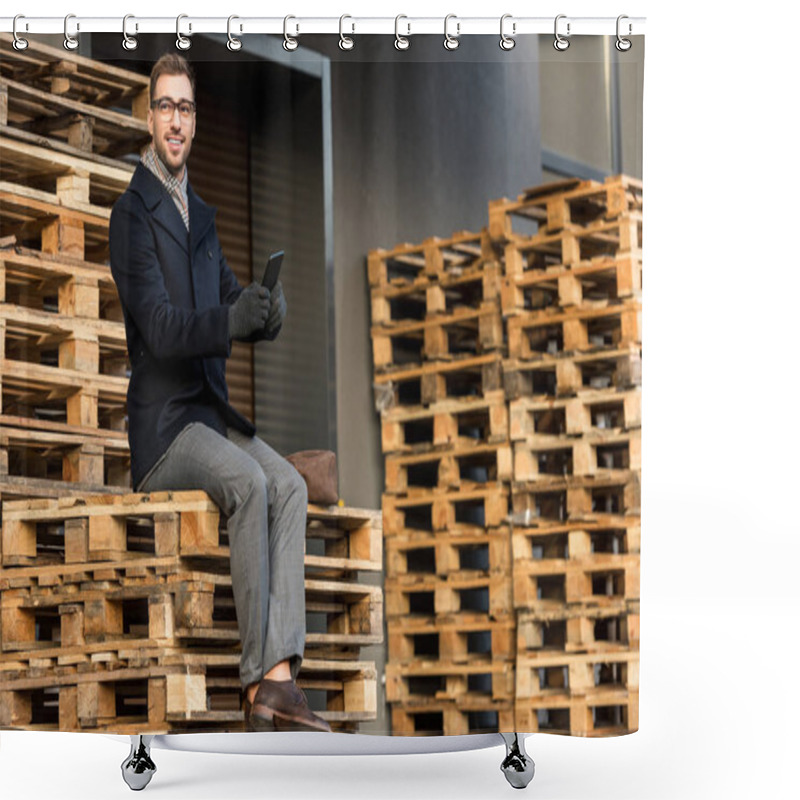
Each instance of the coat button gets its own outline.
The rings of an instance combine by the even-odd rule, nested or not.
[[[207,252],[209,260],[210,259],[211,259],[213,254],[211,249],[210,248]]]

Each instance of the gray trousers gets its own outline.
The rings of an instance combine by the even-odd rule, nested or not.
[[[301,665],[306,632],[304,573],[307,497],[306,484],[295,468],[257,436],[250,438],[229,426],[226,439],[203,423],[193,422],[186,426],[142,481],[137,491],[204,489],[228,518],[227,527],[230,545],[230,567],[235,605],[242,648],[239,674],[243,687],[260,680],[276,663],[289,659],[292,677],[296,678]]]

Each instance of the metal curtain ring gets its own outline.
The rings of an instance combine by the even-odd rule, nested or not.
[[[632,44],[631,39],[625,39],[620,36],[620,22],[624,19],[630,19],[625,15],[620,15],[617,19],[616,33],[617,39],[614,46],[621,52],[626,52],[631,48]],[[628,23],[628,34],[630,35],[632,29],[630,23]]]
[[[233,36],[231,32],[231,22],[235,19],[239,19],[239,17],[235,15],[228,16],[227,29],[227,37],[228,35],[227,48],[232,52],[240,50],[242,46],[241,40]],[[242,30],[240,25],[240,32]]]
[[[563,18],[566,19],[566,15],[562,14],[556,15],[554,26],[554,32],[555,36],[554,45],[555,49],[559,51],[565,51],[569,46],[569,40],[561,36],[558,31],[558,21]],[[570,36],[570,23],[567,21],[567,36]]]
[[[504,33],[504,23],[507,18],[512,18],[512,14],[505,14],[501,17],[500,24],[500,42],[499,44],[500,48],[506,51],[513,49],[516,43],[514,39]],[[516,23],[512,22],[512,34],[516,34]]]
[[[297,39],[289,36],[287,30],[287,25],[289,20],[297,19],[291,15],[287,15],[284,19],[284,39],[283,46],[286,51],[293,51],[298,48],[298,43]],[[299,35],[299,25],[297,25],[296,35]]]
[[[65,16],[64,23],[64,40],[63,45],[66,50],[72,51],[78,48],[79,44],[77,39],[69,34],[68,29],[68,23],[71,18],[75,18],[76,14],[69,14]],[[77,28],[79,28],[78,24]]]
[[[129,36],[127,32],[127,21],[130,19],[135,19],[134,15],[130,14],[126,14],[123,19],[122,31],[123,35],[122,47],[129,51],[135,50],[138,46],[138,40],[134,37]],[[138,24],[135,24],[135,29],[138,30]]]
[[[407,50],[410,46],[409,35],[410,37],[410,23],[407,23],[408,30],[405,38],[399,34],[399,19],[407,19],[407,15],[398,15],[395,20],[395,36],[396,38],[394,44],[397,50]]]
[[[176,20],[176,32],[177,36],[176,43],[177,48],[184,51],[189,49],[192,44],[191,39],[183,35],[180,30],[180,23],[183,18],[188,18],[188,14],[179,14]],[[191,33],[191,23],[189,23],[189,30]]]
[[[24,15],[19,14],[13,17],[13,25],[12,29],[13,33],[13,41],[12,45],[15,50],[20,51],[26,49],[30,43],[25,39],[18,36],[17,29],[17,21],[20,19],[25,19]],[[26,24],[26,31],[27,29],[27,22]]]
[[[448,33],[448,23],[450,19],[455,18],[457,19],[457,15],[453,14],[449,14],[445,17],[444,30],[445,38],[443,44],[446,49],[452,51],[458,48],[459,44],[458,37],[460,34],[460,22],[457,21],[456,26],[456,35],[453,36]]]
[[[343,30],[343,23],[345,19],[353,19],[350,15],[345,14],[340,17],[339,28],[340,39],[339,44],[340,49],[348,51],[354,48],[354,40],[350,37],[344,35]],[[352,32],[355,32],[355,22],[352,25]]]

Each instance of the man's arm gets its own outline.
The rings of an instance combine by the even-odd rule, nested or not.
[[[202,357],[229,356],[231,350],[228,326],[228,306],[224,304],[200,311],[172,306],[163,278],[150,228],[145,218],[145,209],[134,207],[140,203],[130,194],[119,199],[111,213],[109,234],[111,271],[123,304],[132,317],[149,350],[158,358]]]

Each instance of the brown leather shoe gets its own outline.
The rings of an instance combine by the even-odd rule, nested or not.
[[[292,680],[280,681],[262,679],[260,683],[252,705],[248,710],[249,703],[245,700],[246,719],[249,729],[259,731],[272,730],[283,731],[302,730],[331,732],[331,727],[327,722],[313,713],[308,707],[307,699],[303,691]]]

